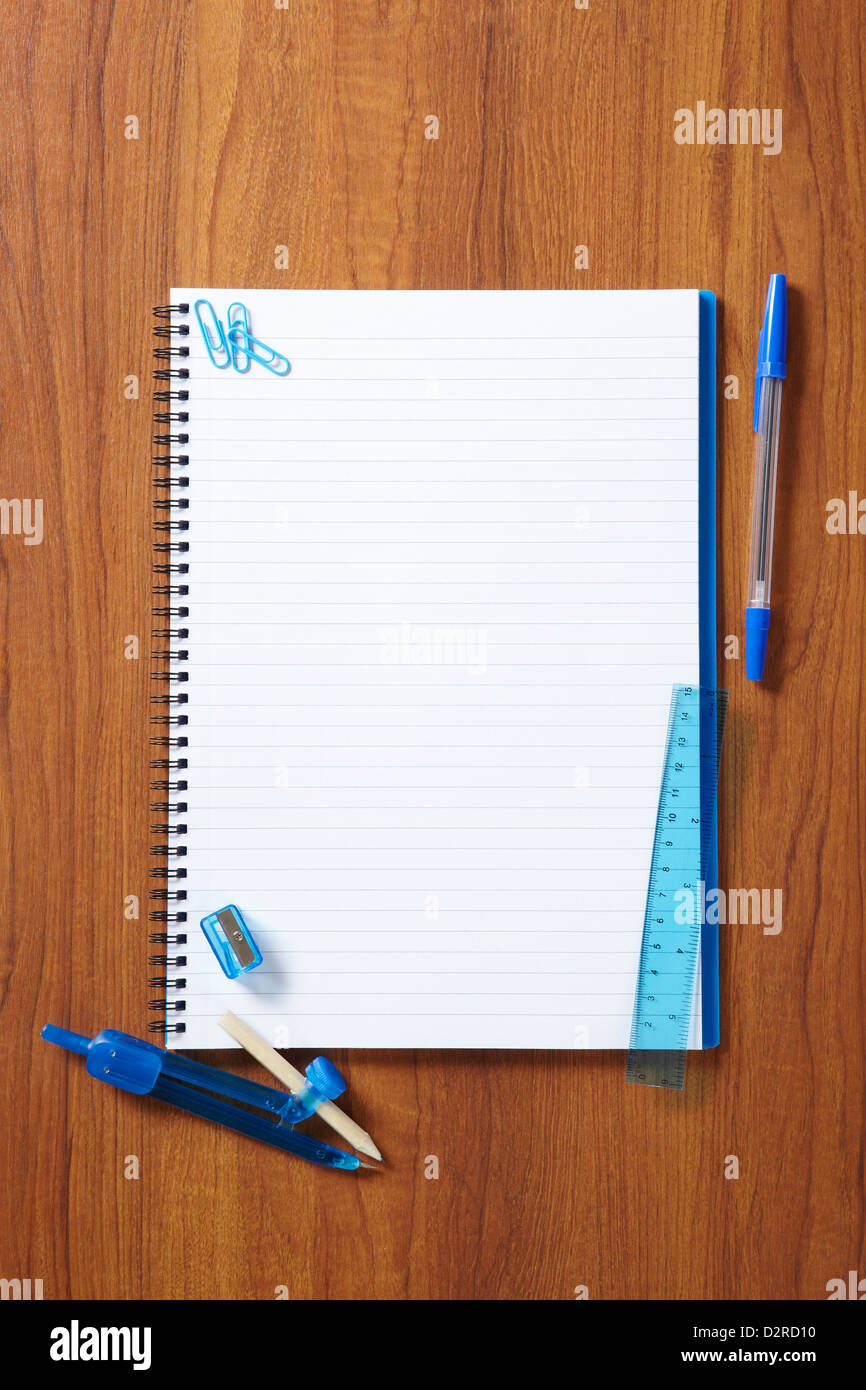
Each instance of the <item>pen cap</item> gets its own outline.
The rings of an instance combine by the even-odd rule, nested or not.
[[[787,371],[786,359],[787,341],[787,299],[786,276],[782,274],[773,274],[770,278],[765,304],[764,316],[759,341],[756,373],[753,427],[756,432],[759,425],[759,390],[760,380],[766,377],[785,378]]]

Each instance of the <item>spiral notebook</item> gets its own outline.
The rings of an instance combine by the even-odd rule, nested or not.
[[[152,773],[168,866],[154,870],[154,941],[165,944],[166,983],[150,1006],[170,1048],[221,1048],[232,1044],[217,1022],[229,1007],[279,1047],[627,1048],[672,682],[714,682],[714,297],[695,291],[275,291],[180,287],[157,313],[155,687],[165,695]],[[252,334],[290,359],[291,373],[280,378],[254,363],[246,374],[212,365],[192,309],[204,297],[223,318],[231,302],[246,304]],[[236,981],[224,979],[200,929],[200,919],[231,902],[239,906],[263,954],[263,965]],[[691,1044],[717,1041],[717,943],[706,930]]]

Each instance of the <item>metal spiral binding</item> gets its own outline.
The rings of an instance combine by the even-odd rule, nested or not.
[[[187,789],[185,757],[180,752],[189,745],[187,736],[180,731],[189,723],[187,714],[180,712],[190,697],[178,687],[188,682],[188,672],[176,669],[189,658],[187,649],[177,644],[188,639],[188,629],[179,624],[188,616],[188,607],[174,601],[188,596],[188,542],[181,537],[190,524],[182,514],[189,509],[189,500],[181,494],[189,487],[189,458],[182,451],[190,436],[182,427],[189,423],[188,368],[180,364],[190,353],[183,341],[189,334],[189,324],[178,321],[189,312],[189,303],[155,307],[154,356],[156,360],[153,421],[158,428],[151,438],[157,451],[152,458],[154,496],[153,595],[151,726],[151,791],[160,797],[149,804],[155,818],[150,828],[156,839],[149,853],[162,862],[150,870],[151,883],[149,921],[155,928],[147,938],[151,944],[166,947],[165,951],[148,957],[148,964],[165,972],[148,978],[149,987],[159,992],[159,997],[148,1002],[148,1010],[160,1016],[147,1023],[149,1032],[183,1034],[186,1025],[174,1017],[185,1012],[185,1001],[180,996],[187,983],[181,972],[188,962],[186,956],[168,950],[186,944],[186,889],[174,886],[186,879],[186,869],[179,863],[185,856],[187,802],[176,798]]]

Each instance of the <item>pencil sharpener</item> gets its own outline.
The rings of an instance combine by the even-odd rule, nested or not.
[[[238,908],[231,904],[201,919],[201,928],[225,976],[230,979],[235,979],[261,965],[263,957]]]

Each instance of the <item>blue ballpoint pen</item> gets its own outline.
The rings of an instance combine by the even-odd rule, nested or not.
[[[763,678],[770,616],[770,592],[782,382],[786,375],[787,307],[786,277],[783,273],[770,276],[759,343],[755,387],[753,427],[757,434],[746,626],[746,671],[748,680],[759,680]]]
[[[317,1058],[307,1069],[307,1082],[302,1092],[289,1094],[173,1054],[149,1042],[115,1030],[103,1030],[93,1040],[52,1025],[44,1025],[41,1038],[84,1056],[88,1073],[96,1079],[137,1095],[147,1095],[320,1165],[347,1170],[369,1167],[356,1157],[330,1145],[297,1133],[290,1127],[308,1117],[323,1099],[333,1099],[345,1089],[340,1074],[325,1058]],[[259,1114],[241,1107],[255,1107]]]

